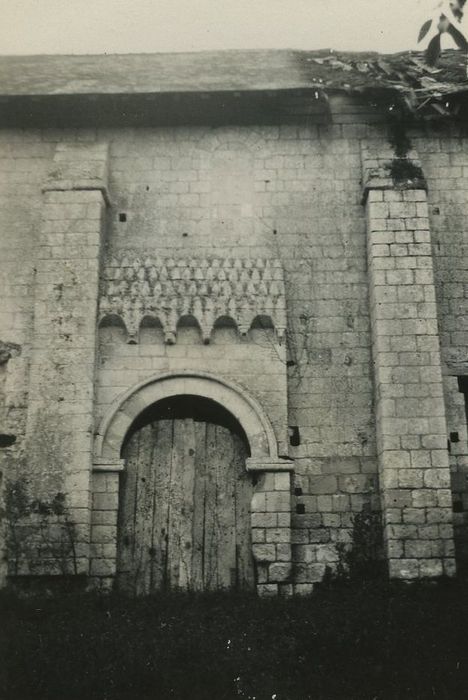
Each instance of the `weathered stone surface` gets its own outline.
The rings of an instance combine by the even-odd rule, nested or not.
[[[15,473],[25,454],[29,466],[48,467],[39,487],[52,491],[68,490],[76,520],[89,530],[91,491],[94,495],[92,575],[108,582],[115,571],[114,543],[119,475],[93,475],[89,486],[92,434],[118,397],[152,375],[188,369],[208,371],[241,384],[263,407],[277,433],[280,454],[294,458],[294,476],[269,472],[252,505],[253,542],[267,558],[257,578],[265,593],[280,590],[269,579],[269,564],[289,564],[294,546],[294,591],[308,591],[337,560],[331,545],[349,539],[354,514],[381,502],[391,576],[408,578],[454,574],[452,491],[457,505],[454,522],[458,556],[468,557],[467,434],[464,394],[457,378],[468,375],[466,246],[468,149],[465,135],[443,130],[416,133],[409,160],[423,171],[430,189],[417,177],[395,184],[391,170],[392,153],[383,126],[371,125],[363,104],[336,97],[331,100],[332,125],[306,124],[107,130],[2,130],[0,137],[0,339],[21,349],[21,356],[0,349],[0,431],[18,439],[0,455],[2,473]],[[124,332],[116,317],[99,329],[99,353],[95,356],[95,314],[98,295],[101,314],[119,316],[128,327]],[[251,323],[257,315],[271,317],[276,330]],[[367,185],[367,214],[360,203],[362,174]],[[105,193],[107,141],[111,196]],[[184,323],[186,315],[194,316],[202,330]],[[226,316],[231,316],[239,328],[230,328]]]

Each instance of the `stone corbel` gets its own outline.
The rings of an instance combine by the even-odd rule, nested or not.
[[[112,473],[124,471],[125,463],[124,459],[119,459],[99,458],[95,457],[93,461],[93,472],[97,472],[101,473],[103,472]]]
[[[246,467],[247,471],[256,472],[266,472],[264,471],[273,472],[284,471],[289,472],[294,471],[294,460],[286,458],[272,458],[268,456],[264,456],[260,457],[251,457],[246,459]]]

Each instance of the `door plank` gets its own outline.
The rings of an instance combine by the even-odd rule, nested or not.
[[[151,591],[163,590],[167,588],[168,583],[167,579],[168,535],[170,492],[171,459],[172,455],[172,432],[173,428],[171,420],[159,420],[158,425],[157,439],[153,448],[154,492],[154,505],[152,529],[153,549]]]
[[[169,512],[168,543],[168,579],[170,588],[179,589],[180,562],[181,548],[181,511],[183,507],[183,477],[184,457],[183,436],[184,438],[183,419],[173,419],[172,442],[172,453],[170,479]]]
[[[205,535],[205,501],[206,479],[206,422],[194,421],[195,451],[195,460],[194,467],[195,473],[193,499],[193,531],[192,554],[192,589],[196,591],[201,591],[204,587],[204,557]]]
[[[151,570],[152,524],[153,518],[154,471],[152,465],[152,458],[154,439],[154,429],[152,425],[147,425],[139,431],[138,450],[138,468],[136,484],[135,515],[135,543],[134,552],[135,592],[137,596],[149,593]]]
[[[187,418],[181,422],[182,477],[181,482],[181,504],[179,516],[180,522],[179,530],[180,538],[179,581],[179,588],[186,590],[190,589],[192,585],[192,564],[194,497],[195,467],[195,442],[194,419]]]
[[[235,510],[235,482],[232,468],[233,454],[232,434],[226,427],[216,426],[217,464],[217,481],[216,486],[217,490],[216,499],[217,506],[216,517],[217,530],[216,534],[217,560],[217,588],[229,589],[235,581],[236,555],[236,533]]]
[[[250,508],[253,486],[250,474],[246,470],[245,463],[247,452],[245,444],[240,437],[233,435],[233,452],[232,471],[235,475],[235,499],[236,547],[236,557],[237,587],[241,589],[251,589],[255,586],[254,573],[254,566],[252,550],[250,520],[251,516]]]
[[[125,471],[120,475],[119,494],[117,568],[117,582],[119,589],[129,593],[133,592],[133,551],[135,546],[134,525],[134,518],[136,491],[136,484],[138,465],[138,453],[127,444],[125,454]],[[139,436],[134,436],[136,442]]]
[[[218,576],[217,543],[218,530],[217,525],[217,452],[216,426],[210,423],[206,423],[206,464],[205,497],[204,542],[203,558],[204,580],[204,590],[216,590]]]

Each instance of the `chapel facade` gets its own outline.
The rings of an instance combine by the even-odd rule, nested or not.
[[[466,400],[468,385],[468,145],[466,130],[466,73],[446,83],[446,93],[418,59],[407,55],[395,61],[325,52],[256,51],[136,56],[0,58],[0,460],[3,515],[0,532],[2,583],[75,577],[89,585],[141,594],[162,590],[256,589],[262,595],[307,593],[326,575],[365,553],[395,579],[450,577],[468,561],[468,448]],[[408,85],[395,84],[404,64]]]

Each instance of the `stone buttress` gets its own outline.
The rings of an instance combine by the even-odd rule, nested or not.
[[[391,149],[380,142],[363,143],[364,200],[367,216],[368,262],[374,370],[377,443],[386,553],[391,577],[406,579],[453,575],[455,569],[449,463],[432,255],[425,180],[416,156],[412,151],[406,158],[396,158]]]
[[[92,458],[95,360],[100,257],[104,230],[107,195],[107,146],[99,144],[85,145],[70,145],[62,143],[57,146],[50,176],[43,188],[43,205],[35,280],[34,323],[32,339],[26,436],[25,472],[31,497],[43,504],[43,513],[53,503],[65,504],[66,517],[72,537],[73,565],[69,573],[88,573],[90,507],[90,485]],[[43,553],[37,573],[56,573],[57,563],[50,553]]]

